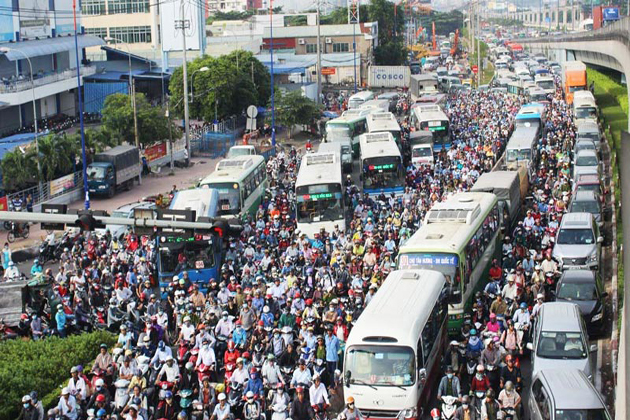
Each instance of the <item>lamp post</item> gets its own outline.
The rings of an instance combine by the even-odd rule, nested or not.
[[[191,76],[191,90],[190,97],[191,95],[190,102],[191,104],[194,103],[194,75],[198,72],[206,72],[210,70],[207,66],[204,66],[194,71]]]
[[[34,81],[33,71],[32,64],[30,59],[23,51],[6,47],[1,47],[0,52],[7,53],[5,52],[11,51],[18,52],[24,56],[28,63],[30,72],[30,79],[32,95],[33,114],[34,122],[34,129],[35,139],[37,158],[38,180],[38,191],[41,195],[42,190],[41,185],[41,181],[42,173],[40,159],[39,147],[38,138],[38,125],[37,118],[36,101]]]
[[[271,140],[272,148],[276,146],[275,119],[275,100],[274,77],[273,48],[273,5],[272,0],[269,0],[270,31],[270,63],[271,61],[270,70],[271,98],[271,113],[272,117],[271,128]]]
[[[135,92],[135,85],[133,81],[132,75],[131,52],[128,45],[123,41],[117,38],[110,37],[106,37],[104,40],[108,42],[114,41],[117,48],[117,43],[119,42],[124,45],[127,49],[128,53],[129,87],[130,98],[132,102],[132,106],[134,123],[134,130],[135,144],[138,149],[140,149],[139,134],[138,127],[137,112]],[[139,178],[139,183],[142,184],[142,173],[140,173]]]
[[[77,90],[79,107],[80,129],[82,152],[82,161],[83,183],[85,198],[84,204],[87,211],[90,207],[88,182],[87,177],[87,160],[85,142],[84,117],[83,112],[83,100],[81,94],[81,86],[80,65],[78,41],[78,34],[76,14],[76,0],[73,0],[73,19],[74,27],[75,49],[75,54],[77,69]]]

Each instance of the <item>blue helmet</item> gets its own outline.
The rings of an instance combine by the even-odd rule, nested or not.
[[[522,309],[526,309],[527,308],[527,304],[524,302],[523,301],[520,305],[521,310]]]
[[[474,328],[470,330],[470,335],[472,336],[476,336],[477,333],[476,328],[475,330]]]
[[[102,408],[98,410],[96,414],[98,418],[99,418],[103,417],[107,415],[107,413],[105,409]]]

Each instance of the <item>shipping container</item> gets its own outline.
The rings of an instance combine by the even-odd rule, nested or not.
[[[598,29],[605,26],[610,23],[619,20],[619,6],[603,6],[601,5],[593,7],[593,29]]]
[[[408,86],[411,74],[409,66],[370,66],[368,70],[368,85],[372,88],[400,88]]]

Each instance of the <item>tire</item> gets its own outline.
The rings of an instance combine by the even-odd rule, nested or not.
[[[115,192],[115,188],[113,187],[111,187],[108,192],[108,198],[112,198],[114,196]]]
[[[13,232],[9,232],[7,236],[7,239],[9,243],[11,243],[15,242],[15,234]]]

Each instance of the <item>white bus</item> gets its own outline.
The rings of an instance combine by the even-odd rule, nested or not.
[[[359,108],[362,104],[375,98],[375,94],[370,91],[363,91],[353,94],[348,100],[348,109],[352,109]]]
[[[399,251],[398,262],[398,269],[427,269],[441,271],[445,276],[449,291],[449,333],[458,333],[463,321],[463,315],[471,310],[475,292],[485,286],[486,277],[492,259],[499,256],[501,251],[499,240],[501,220],[497,196],[491,193],[477,192],[463,192],[451,196],[444,202],[436,203],[427,213],[424,223]]]
[[[216,166],[216,170],[200,182],[200,187],[213,188],[219,190],[219,215],[225,216],[229,215],[239,217],[256,212],[268,187],[266,165],[264,157],[257,155],[242,155],[220,161]]]
[[[385,99],[373,99],[360,105],[359,109],[372,109],[378,112],[390,112],[390,101]]]
[[[339,153],[325,153],[315,153],[303,155],[296,182],[296,209],[297,229],[311,238],[323,228],[330,234],[337,225],[341,231],[345,231],[345,208],[343,194],[343,179]]]
[[[361,172],[361,179],[363,187],[363,192],[372,195],[378,195],[382,193],[388,195],[392,193],[399,195],[403,195],[405,184],[405,170],[400,150],[392,134],[388,132],[381,133],[371,133],[363,134],[360,138]]]
[[[368,306],[364,310],[350,333],[346,344],[344,358],[344,397],[352,397],[365,418],[380,419],[418,419],[422,417],[423,409],[430,406],[431,392],[440,380],[440,362],[445,350],[447,338],[447,306],[444,275],[439,272],[428,270],[402,270],[391,272]]]
[[[376,112],[366,116],[367,129],[369,133],[390,132],[393,136],[400,149],[401,145],[401,129],[396,118],[392,112]]]
[[[433,134],[434,152],[439,152],[444,148],[448,149],[451,147],[450,130],[450,124],[448,116],[444,113],[438,105],[426,105],[422,106],[417,106],[412,108],[411,117],[411,127],[415,130],[431,131]]]

